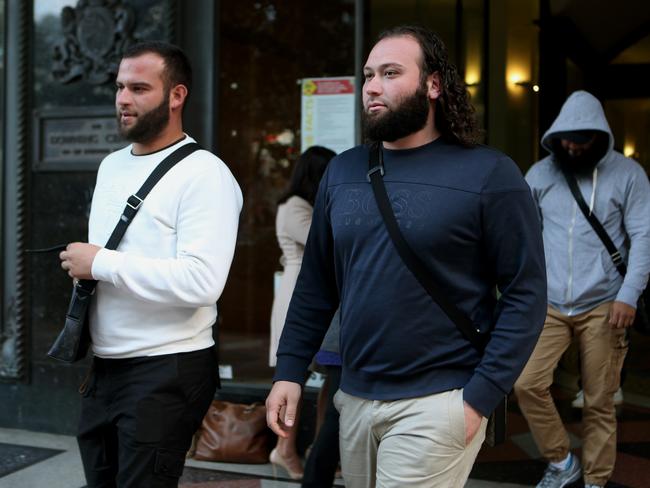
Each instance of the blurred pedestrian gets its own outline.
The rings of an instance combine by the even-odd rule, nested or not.
[[[306,460],[304,476],[302,482],[302,488],[332,488],[340,459],[339,440],[339,414],[332,400],[339,388],[341,375],[341,358],[339,352],[340,320],[340,313],[337,311],[333,318],[322,344],[313,361],[325,370],[325,379],[319,395],[317,418],[322,420],[317,427],[316,436]]]
[[[542,144],[550,154],[532,166],[526,176],[539,210],[544,241],[548,282],[548,310],[545,324],[538,343],[515,388],[520,406],[542,455],[550,461],[538,488],[558,488],[568,485],[583,475],[586,487],[604,487],[612,474],[616,457],[616,437],[615,394],[619,387],[621,369],[628,349],[627,328],[633,324],[637,301],[647,282],[650,265],[650,184],[642,166],[614,150],[614,139],[600,102],[587,91],[577,91],[566,100],[558,116],[542,138]],[[584,397],[582,463],[570,450],[569,436],[558,413],[550,393],[554,369],[575,335],[579,343],[582,386]],[[612,256],[590,222],[595,218],[617,251]]]
[[[335,156],[335,152],[320,146],[312,146],[302,153],[296,162],[287,191],[279,200],[276,221],[276,234],[282,253],[281,260],[283,271],[279,287],[275,296],[271,312],[269,363],[272,367],[276,365],[276,352],[284,324],[289,304],[301,266],[304,250],[312,219],[313,206],[320,181],[329,161]],[[296,449],[296,441],[297,429],[292,429],[287,438],[280,437],[270,456],[270,462],[283,467],[292,479],[301,479],[303,474],[303,466]]]

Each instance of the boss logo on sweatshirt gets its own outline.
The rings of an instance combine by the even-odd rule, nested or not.
[[[426,185],[416,185],[405,183],[387,183],[387,190],[393,211],[402,231],[417,232],[425,242],[433,243],[444,237],[447,243],[450,238],[458,243],[472,241],[478,238],[481,226],[478,200],[479,196],[473,193]],[[330,217],[333,229],[339,239],[360,227],[383,229],[384,225],[370,185],[360,186],[340,186],[331,188],[330,209]],[[477,212],[468,212],[469,208],[477,209]]]

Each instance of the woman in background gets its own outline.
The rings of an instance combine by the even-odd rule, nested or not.
[[[318,397],[316,438],[309,450],[307,457],[302,480],[301,488],[329,488],[333,486],[340,459],[339,442],[339,414],[333,403],[333,398],[339,387],[341,375],[341,358],[339,352],[340,318],[340,309],[334,316],[319,350],[314,359],[317,367],[325,370],[326,376]]]
[[[288,190],[279,200],[276,221],[276,233],[279,245],[282,251],[281,263],[284,270],[273,304],[271,318],[271,331],[269,357],[269,363],[273,368],[276,364],[276,352],[286,317],[289,304],[301,266],[305,245],[311,223],[314,202],[320,181],[331,158],[335,156],[335,152],[320,146],[312,146],[299,156],[293,171]],[[303,466],[296,450],[296,438],[297,428],[293,427],[288,438],[280,438],[270,455],[270,462],[283,467],[292,479],[301,479],[303,475]]]

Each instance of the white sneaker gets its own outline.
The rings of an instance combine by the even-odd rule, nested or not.
[[[584,394],[582,389],[580,389],[577,393],[574,399],[571,403],[572,408],[577,408],[582,409],[584,406]]]
[[[564,469],[555,468],[550,464],[547,466],[542,479],[536,486],[536,488],[562,488],[578,480],[581,476],[581,465],[578,459],[571,453],[568,466]]]
[[[584,408],[584,394],[582,389],[579,390],[571,404],[572,407],[581,409]],[[613,397],[614,401],[614,405],[617,406],[622,405],[624,400],[622,388],[618,388]]]
[[[622,405],[624,400],[622,388],[618,388],[614,395],[614,404],[615,406]],[[598,485],[593,485],[596,486]]]

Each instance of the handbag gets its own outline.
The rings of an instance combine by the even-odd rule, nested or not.
[[[258,464],[268,463],[271,447],[272,436],[266,422],[266,407],[258,402],[248,405],[217,400],[213,400],[196,435],[195,450],[193,456],[197,460],[235,463]]]
[[[583,214],[594,230],[607,250],[617,270],[622,277],[625,277],[627,270],[626,265],[619,251],[598,219],[588,207],[580,191],[576,180],[573,174],[569,173],[566,168],[562,168],[563,174],[574,198]],[[649,288],[646,286],[638,299],[634,323],[633,324],[634,329],[639,333],[645,335],[650,335],[649,309],[647,308],[650,303]]]
[[[72,294],[66,315],[64,325],[47,354],[52,358],[69,363],[74,363],[85,358],[91,342],[88,323],[88,314],[89,306],[97,284],[97,280],[79,280],[73,287]],[[177,163],[201,147],[196,143],[188,143],[175,150],[164,159],[153,171],[137,192],[129,197],[122,214],[105,247],[110,250],[115,250],[146,197],[161,178]]]
[[[408,244],[400,230],[389,200],[382,178],[384,174],[383,157],[379,143],[373,143],[370,148],[368,180],[371,184],[377,204],[388,233],[405,265],[431,297],[452,321],[463,335],[479,352],[483,353],[490,335],[477,331],[470,318],[453,303],[448,300],[445,294],[439,287],[427,271],[424,264]],[[507,404],[507,394],[488,418],[485,443],[490,446],[494,446],[504,441],[506,436]]]

